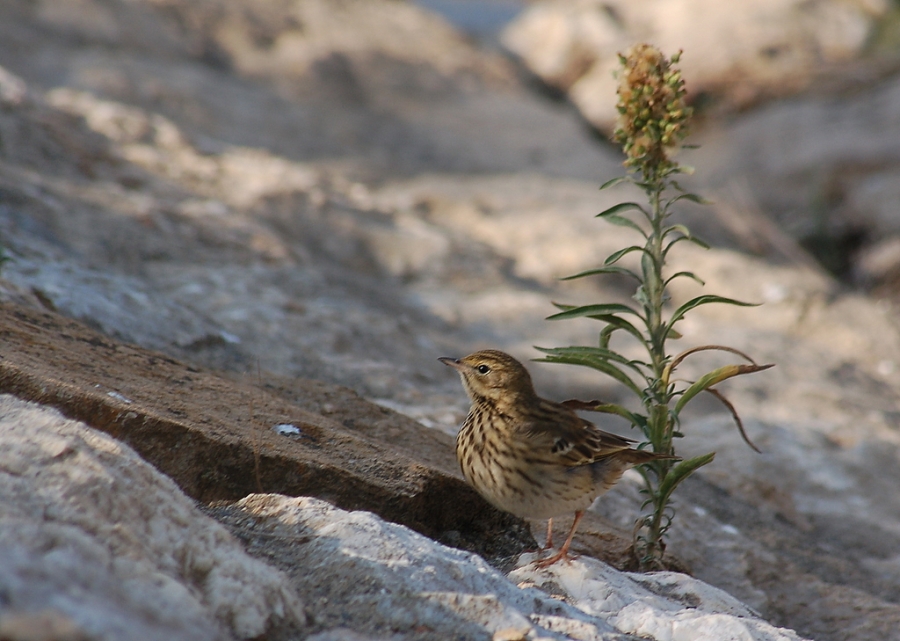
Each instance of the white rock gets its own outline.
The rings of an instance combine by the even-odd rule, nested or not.
[[[224,527],[199,512],[173,481],[146,463],[129,448],[102,433],[62,417],[57,411],[5,395],[0,396],[0,594],[0,616],[46,609],[57,610],[95,639],[194,640],[256,637],[281,620],[303,625],[306,617],[301,602],[281,572],[248,556]]]
[[[291,561],[304,569],[294,577],[309,597],[329,591],[330,599],[315,606],[321,620],[330,621],[339,609],[342,622],[358,632],[391,629],[401,633],[414,623],[440,633],[472,633],[477,630],[506,639],[514,631],[520,638],[587,639],[613,639],[623,632],[660,640],[702,639],[799,640],[794,632],[777,628],[759,619],[751,609],[720,590],[681,574],[634,575],[619,572],[589,557],[536,572],[532,564],[518,568],[507,578],[475,555],[440,545],[400,525],[386,522],[368,512],[347,512],[314,498],[291,498],[274,495],[251,495],[237,505],[257,519],[254,531],[271,529],[285,537],[309,536],[296,549],[297,559]],[[516,584],[550,584],[556,593],[561,587],[567,596],[564,602],[532,587],[520,588]],[[346,615],[347,603],[354,603],[353,612]]]
[[[749,607],[722,591],[683,574],[664,572],[640,575],[620,572],[590,557],[582,557],[568,564],[560,563],[543,570],[536,570],[533,565],[524,566],[510,573],[514,580],[531,582],[539,586],[551,582],[565,591],[568,600],[584,611],[602,618],[623,632],[660,641],[721,641],[725,639],[771,641],[801,639],[795,632],[774,626],[760,619]]]

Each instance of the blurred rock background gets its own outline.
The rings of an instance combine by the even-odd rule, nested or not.
[[[630,1],[320,0],[7,0],[0,5],[0,243],[8,260],[0,273],[3,300],[64,314],[106,334],[233,377],[304,379],[350,388],[366,399],[451,436],[467,411],[459,382],[435,359],[495,346],[526,360],[539,355],[532,347],[593,343],[598,329],[589,322],[548,323],[552,300],[579,303],[628,299],[630,284],[613,280],[559,282],[560,277],[597,265],[608,253],[631,242],[625,230],[593,220],[593,215],[629,195],[596,188],[622,171],[619,154],[606,140],[613,119],[615,55],[634,41],[652,41],[668,53],[684,49],[682,67],[699,116],[679,161],[697,168],[688,186],[715,202],[709,207],[686,206],[680,215],[713,249],[678,251],[672,265],[699,273],[708,292],[764,303],[752,309],[700,308],[682,324],[683,346],[726,343],[778,367],[724,386],[763,455],[747,449],[720,405],[700,402],[685,427],[684,455],[716,450],[717,460],[681,490],[669,551],[696,577],[744,601],[770,622],[820,640],[900,638],[900,459],[900,322],[900,173],[900,8],[887,0]],[[613,384],[589,372],[532,364],[539,389],[549,397],[624,398]],[[641,499],[634,476],[594,507],[598,531],[629,531]],[[330,404],[310,391],[303,402],[312,411],[328,413]],[[692,283],[672,290],[676,304],[701,291]],[[259,629],[223,624],[221,635]],[[702,357],[695,373],[721,363]],[[590,527],[581,545],[591,552]]]

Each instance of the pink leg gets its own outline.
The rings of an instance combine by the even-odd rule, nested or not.
[[[552,518],[548,519],[547,530],[546,543],[541,549],[541,551],[552,549],[553,545],[552,526]]]
[[[570,561],[571,557],[568,556],[568,551],[574,536],[577,526],[583,515],[583,511],[576,511],[574,520],[566,541],[558,553],[546,559],[535,562],[536,568],[543,568],[553,564],[561,560]]]

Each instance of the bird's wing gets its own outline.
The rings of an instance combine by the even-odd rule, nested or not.
[[[599,429],[594,425],[560,404],[542,400],[540,411],[535,413],[535,418],[524,425],[522,433],[531,443],[531,451],[538,453],[543,461],[571,467],[589,464],[630,448],[634,441]]]

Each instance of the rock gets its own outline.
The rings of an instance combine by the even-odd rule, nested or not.
[[[471,638],[626,639],[621,632],[658,639],[671,638],[723,639],[732,637],[771,641],[801,638],[759,620],[750,609],[722,592],[680,574],[633,575],[619,572],[588,558],[537,572],[529,564],[512,571],[510,580],[474,556],[439,545],[407,529],[363,512],[345,512],[319,500],[254,494],[229,507],[216,509],[218,516],[247,542],[249,550],[289,571],[299,590],[314,605],[316,627],[327,628],[337,625],[377,637],[390,630],[419,639],[444,638],[451,634],[464,634]],[[547,586],[552,596],[537,590],[534,585]],[[522,557],[526,564],[534,555]]]
[[[216,522],[202,515],[171,479],[161,474],[128,447],[106,435],[63,417],[54,410],[4,395],[0,399],[0,493],[4,507],[0,519],[0,585],[5,596],[0,611],[0,627],[4,639],[71,639],[98,638],[191,639],[256,638],[270,630],[302,630],[308,624],[302,601],[281,572],[245,554],[239,542]]]
[[[148,639],[293,638],[295,634],[329,630],[332,638],[401,633],[405,639],[438,639],[464,633],[475,639],[511,630],[547,638],[626,639],[606,619],[614,620],[620,628],[661,629],[684,617],[678,612],[690,598],[691,622],[716,622],[716,630],[730,630],[724,622],[740,617],[753,639],[796,639],[792,633],[776,634],[738,602],[684,577],[630,578],[595,562],[573,566],[581,581],[562,580],[574,570],[561,570],[556,579],[572,590],[581,607],[574,607],[535,589],[521,589],[474,554],[449,548],[367,512],[346,512],[318,499],[253,494],[229,506],[221,504],[208,510],[227,524],[252,554],[278,566],[281,571],[250,557],[223,527],[202,514],[174,483],[138,457],[132,449],[51,409],[3,395],[0,399],[0,493],[7,508],[0,517],[0,585],[8,596],[0,609],[0,627],[6,639],[27,639],[144,638]],[[643,604],[640,612],[613,612],[591,604],[614,584],[619,598]],[[515,580],[538,576],[518,569]],[[650,601],[644,584],[659,596]]]
[[[224,1],[193,3],[114,2],[100,10],[112,26],[101,35],[86,26],[99,24],[79,19],[79,1],[65,0],[51,13],[32,3],[18,1],[0,6],[0,35],[8,44],[0,64],[44,88],[64,86],[126,105],[153,105],[151,111],[174,122],[189,140],[221,151],[223,145],[261,148],[294,161],[323,161],[323,166],[356,167],[360,176],[377,177],[382,169],[416,173],[426,170],[511,170],[526,166],[558,174],[594,175],[599,153],[583,140],[581,128],[558,108],[528,99],[511,65],[499,54],[479,51],[444,21],[414,4],[379,0],[350,0],[333,12],[331,3],[319,0],[285,3],[235,5]],[[96,56],[84,41],[118,48],[118,56]]]
[[[738,6],[725,5],[714,0],[689,0],[661,4],[653,2],[582,0],[574,3],[551,0],[533,4],[505,30],[502,40],[505,46],[545,83],[567,94],[587,121],[602,131],[612,131],[617,114],[615,108],[616,82],[612,74],[619,65],[617,55],[636,42],[650,42],[669,55],[684,49],[681,65],[692,95],[706,95],[730,108],[743,107],[767,97],[789,94],[807,86],[815,72],[827,66],[850,60],[860,54],[874,28],[874,20],[888,11],[888,4],[879,0],[854,2],[826,1],[802,4],[796,0],[775,0]]]
[[[0,154],[0,243],[10,260],[0,270],[0,377],[6,389],[59,407],[124,441],[196,499],[234,501],[261,491],[314,494],[349,510],[364,509],[460,547],[481,550],[494,564],[506,564],[528,539],[527,532],[489,510],[457,476],[451,440],[468,407],[457,381],[436,359],[490,346],[527,360],[537,356],[532,345],[596,344],[596,322],[545,323],[558,302],[631,302],[634,283],[616,279],[558,282],[635,240],[628,231],[593,220],[598,211],[635,193],[597,191],[597,185],[621,172],[620,157],[590,138],[566,106],[531,95],[507,63],[476,48],[409,2],[231,2],[9,1],[0,8]],[[889,231],[895,80],[877,69],[853,68],[869,79],[828,87],[718,120],[714,110],[681,160],[698,168],[685,185],[717,200],[715,207],[683,209],[675,215],[715,246],[708,252],[676,247],[672,268],[693,270],[708,283],[703,290],[679,278],[672,290],[673,304],[709,292],[765,303],[753,309],[706,305],[685,318],[674,351],[711,343],[733,345],[776,368],[722,385],[763,454],[749,451],[717,400],[698,398],[684,419],[683,455],[717,450],[716,461],[678,489],[669,548],[674,564],[750,605],[771,623],[823,641],[891,639],[900,623],[896,433],[900,341],[894,304],[848,290],[817,267],[794,240],[820,228],[846,229],[854,217]],[[633,474],[595,505],[575,543],[577,552],[627,566],[631,530],[642,501]],[[537,387],[550,398],[602,398],[632,403],[619,387],[592,371],[532,364]],[[703,353],[686,360],[678,378],[693,379],[731,355]],[[310,634],[353,636],[338,622]],[[890,279],[891,267],[878,256],[865,263]],[[515,619],[497,638],[522,636]],[[624,427],[605,416],[592,417],[606,430]]]
[[[767,213],[785,232],[812,250],[821,261],[839,276],[851,281],[855,273],[868,269],[860,264],[874,245],[900,234],[900,225],[894,202],[897,155],[886,142],[897,130],[896,98],[900,85],[894,74],[860,83],[853,91],[826,89],[764,106],[727,122],[712,123],[697,131],[691,142],[701,145],[689,160],[705,178],[706,189],[719,200],[738,202]],[[884,279],[868,283],[872,286],[891,282],[884,270]]]
[[[758,619],[755,612],[724,592],[683,574],[664,572],[636,575],[618,572],[603,564],[588,558],[568,565],[553,566],[542,572],[535,571],[531,565],[514,570],[510,576],[521,584],[548,585],[586,612],[601,617],[619,629],[639,637],[708,640],[735,638],[769,639],[801,639],[793,631],[780,629]]]
[[[387,411],[369,407],[365,422],[351,418],[360,401],[331,390],[334,400],[345,406],[330,419],[306,411],[265,390],[231,382],[165,356],[109,339],[67,319],[7,305],[0,309],[0,335],[4,336],[5,353],[0,365],[0,390],[50,405],[122,440],[178,483],[183,491],[198,501],[235,500],[261,488],[294,494],[313,494],[351,508],[364,507],[409,524],[438,539],[451,533],[457,543],[494,557],[509,556],[529,543],[529,537],[517,520],[492,508],[458,477],[450,438],[395,415],[389,432],[372,414]],[[402,443],[415,458],[408,457],[387,444]],[[64,335],[66,349],[61,352],[55,342]]]
[[[900,291],[900,235],[889,237],[879,242],[874,243],[861,250],[853,270],[853,277],[856,282],[864,286],[875,289],[880,286],[885,289],[888,296]]]
[[[11,641],[89,641],[89,636],[68,617],[53,609],[47,609],[34,613],[28,613],[5,615],[0,615],[0,638]]]

